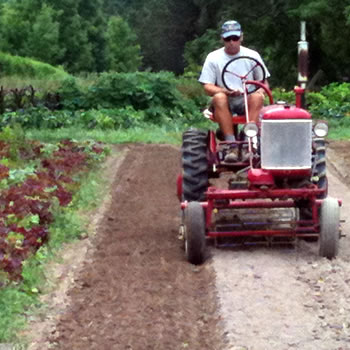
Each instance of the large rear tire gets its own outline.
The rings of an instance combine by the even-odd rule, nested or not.
[[[207,152],[208,134],[207,132],[195,129],[189,129],[183,134],[182,153],[183,181],[182,187],[183,195],[183,200],[192,201],[201,201],[205,200],[205,193],[208,187],[208,167]]]
[[[312,179],[316,179],[315,183],[316,183],[318,188],[324,190],[322,194],[317,196],[317,198],[322,199],[327,197],[328,191],[328,185],[326,163],[326,150],[325,141],[322,137],[314,139],[314,144],[312,156]],[[297,205],[300,211],[300,218],[304,220],[308,220],[312,219],[312,211],[308,200],[298,200]],[[313,241],[314,239],[312,238],[307,240]]]
[[[314,140],[314,145],[315,145],[313,153],[313,172],[312,176],[318,178],[317,183],[318,188],[326,191],[321,195],[317,198],[326,198],[328,191],[328,183],[326,171],[326,151],[325,140],[322,138],[318,138]]]
[[[205,258],[206,247],[205,226],[205,218],[204,211],[202,207],[199,202],[190,202],[186,208],[184,212],[185,244],[185,249],[186,259],[191,263],[196,265],[204,263]]]
[[[319,255],[326,258],[331,259],[335,257],[338,253],[340,233],[339,225],[340,217],[340,210],[338,200],[330,197],[326,197],[321,205],[320,214],[320,226],[319,249]]]

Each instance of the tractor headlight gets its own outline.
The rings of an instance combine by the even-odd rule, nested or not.
[[[253,137],[257,136],[258,132],[258,127],[256,123],[250,122],[245,125],[243,129],[244,133],[247,137]]]
[[[313,131],[314,129],[314,134],[318,137],[323,137],[327,136],[328,132],[328,123],[324,121],[318,121],[314,126]]]

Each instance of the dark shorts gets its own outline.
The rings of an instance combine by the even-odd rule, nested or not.
[[[242,94],[241,96],[229,97],[229,108],[232,114],[235,115],[245,115],[245,110],[244,97]],[[214,113],[214,109],[213,105],[210,105],[209,110]]]
[[[245,114],[245,110],[244,97],[242,94],[241,96],[231,97],[229,97],[229,104],[230,110],[232,114],[243,115]]]

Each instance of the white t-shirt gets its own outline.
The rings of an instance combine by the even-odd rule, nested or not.
[[[204,64],[202,70],[199,80],[199,82],[204,84],[208,83],[218,85],[216,86],[224,87],[222,80],[222,72],[228,61],[241,56],[246,56],[251,57],[259,61],[264,66],[267,79],[270,75],[259,53],[251,49],[241,46],[240,47],[240,51],[235,55],[228,55],[225,51],[223,47],[208,54]],[[250,72],[247,77],[248,80],[262,80],[262,74],[261,67],[258,67],[251,71],[256,64],[253,60],[245,59],[240,59],[229,65],[228,70],[236,74],[227,73],[225,75],[225,81],[230,89],[242,89],[242,79],[235,75],[235,74],[243,76]]]

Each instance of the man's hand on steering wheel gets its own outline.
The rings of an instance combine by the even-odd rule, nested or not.
[[[227,89],[225,90],[225,94],[228,96],[239,96],[243,94],[243,90],[242,89],[238,89],[238,88],[236,89],[229,90]]]

